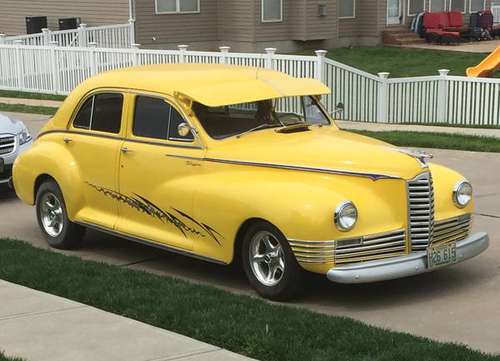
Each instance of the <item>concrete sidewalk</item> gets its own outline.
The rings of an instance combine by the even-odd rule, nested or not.
[[[55,108],[58,108],[62,103],[62,101],[33,99],[19,98],[0,97],[0,103],[7,104],[18,104],[32,106],[57,107]]]
[[[59,297],[0,280],[0,348],[9,356],[21,357],[29,361],[101,361],[133,361],[156,361],[171,360],[194,361],[252,361],[250,359],[219,348],[184,336]]]
[[[386,131],[412,131],[416,132],[439,133],[453,134],[468,135],[489,137],[500,138],[500,129],[478,128],[449,127],[443,126],[421,125],[400,124],[380,123],[357,122],[353,121],[345,121],[337,120],[336,123],[341,129],[348,130]]]

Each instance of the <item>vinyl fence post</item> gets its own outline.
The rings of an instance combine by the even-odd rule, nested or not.
[[[5,42],[6,34],[0,34],[0,45],[5,44]]]
[[[316,50],[315,52],[317,59],[316,58],[315,74],[315,78],[323,83],[324,79],[325,59],[326,57],[327,51],[325,50]]]
[[[227,56],[229,52],[230,48],[229,46],[220,46],[219,49],[221,54],[220,55],[220,63],[223,64],[227,64],[228,62]]]
[[[89,53],[90,71],[90,75],[93,76],[97,74],[97,64],[96,53],[97,43],[95,42],[91,42],[88,44],[89,48]]]
[[[138,52],[139,50],[140,44],[134,43],[131,44],[132,52],[132,62],[133,66],[137,66],[139,63],[139,56]]]
[[[87,37],[87,24],[80,24],[80,26],[78,28],[78,43],[79,47],[87,47],[88,40]]]
[[[437,114],[437,122],[447,122],[448,96],[448,80],[447,78],[450,70],[446,69],[440,69],[439,72],[440,77],[438,85],[438,91]]]
[[[50,31],[48,28],[43,28],[42,30],[43,42],[42,46],[48,46],[51,40],[51,36]]]
[[[59,94],[60,90],[59,77],[59,68],[57,58],[57,49],[58,43],[55,41],[51,41],[50,44],[50,63],[51,67],[52,83],[52,87],[55,94]]]
[[[179,53],[179,63],[184,63],[186,62],[186,58],[185,54],[189,46],[187,45],[181,44],[183,45],[178,45]]]
[[[269,69],[273,69],[274,67],[274,56],[276,53],[277,49],[275,48],[265,48],[266,55],[265,62],[265,68]]]
[[[17,85],[20,90],[24,90],[24,64],[23,59],[21,55],[21,46],[24,42],[21,40],[14,40],[15,48],[16,70]]]
[[[377,113],[377,117],[376,121],[380,123],[388,123],[389,103],[389,99],[388,84],[387,80],[389,77],[390,73],[386,72],[377,73],[380,79],[378,85],[378,89],[379,97],[378,95]]]
[[[136,45],[135,29],[135,19],[131,18],[128,22],[129,22],[129,36],[130,44],[133,48],[135,43]]]

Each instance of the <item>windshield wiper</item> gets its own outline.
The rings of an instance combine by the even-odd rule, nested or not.
[[[278,129],[276,129],[276,132],[281,133],[285,133],[305,130],[309,130],[311,124],[300,122],[302,123],[295,123],[291,124],[281,127]]]
[[[235,137],[240,138],[245,135],[249,133],[253,132],[257,130],[269,128],[277,127],[280,125],[276,124],[264,123],[265,124],[261,124],[242,133],[241,133]]]

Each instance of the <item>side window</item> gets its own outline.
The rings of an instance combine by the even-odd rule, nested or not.
[[[114,93],[106,93],[102,94],[99,94],[94,97],[94,109],[91,124],[91,130],[112,133],[120,133],[122,112],[123,104],[123,98],[122,94]]]
[[[186,122],[182,116],[176,109],[172,107],[171,111],[170,120],[169,131],[168,136],[169,140],[186,141],[191,141],[194,139],[193,134],[190,133],[186,136],[182,137],[178,132],[178,127],[181,123],[185,123]]]
[[[168,130],[168,125],[172,107],[162,99],[158,98],[143,96],[136,96],[133,128],[133,134],[136,136],[167,140]]]
[[[80,109],[73,122],[73,125],[75,128],[90,129],[92,111],[93,105],[93,101],[94,97],[92,97],[87,100],[86,101]]]

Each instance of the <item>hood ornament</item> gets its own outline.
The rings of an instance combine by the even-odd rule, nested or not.
[[[406,154],[418,160],[422,167],[427,167],[428,165],[427,163],[430,158],[431,160],[434,156],[431,154],[422,150],[405,148],[395,148],[396,151]]]

